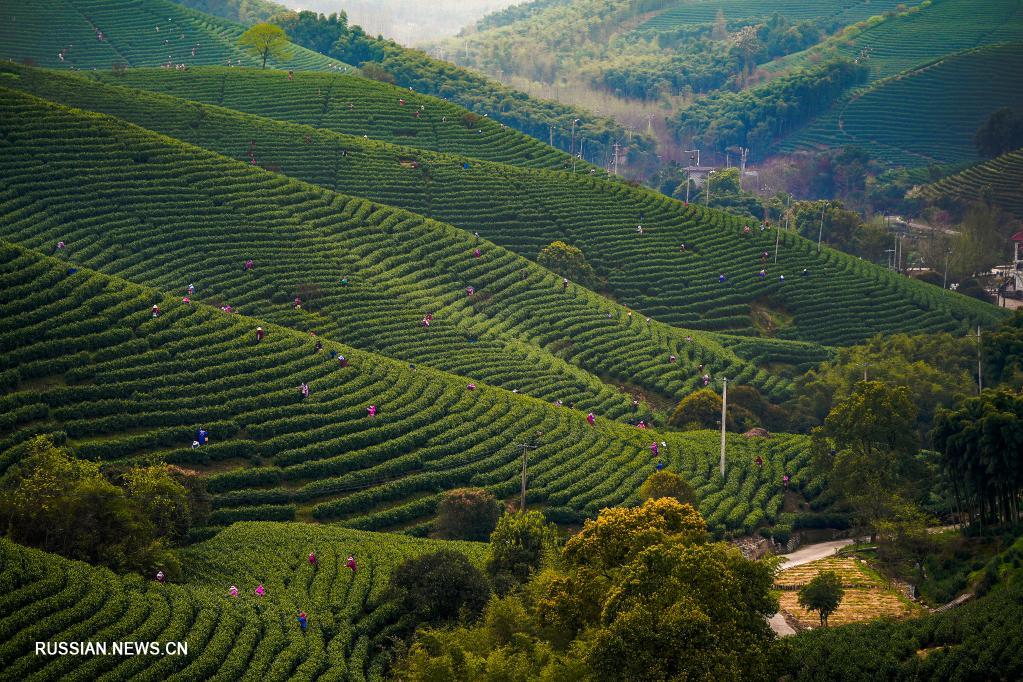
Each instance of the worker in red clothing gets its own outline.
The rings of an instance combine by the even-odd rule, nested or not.
[[[256,339],[257,343],[261,342],[265,335],[263,328],[258,326],[255,333],[256,335]]]

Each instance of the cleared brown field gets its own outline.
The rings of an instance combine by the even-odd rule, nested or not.
[[[806,627],[818,627],[820,622],[817,614],[801,608],[798,604],[797,590],[822,571],[831,570],[838,574],[845,588],[845,592],[839,607],[828,619],[831,626],[867,621],[883,617],[905,617],[917,614],[921,609],[906,598],[882,579],[871,572],[861,560],[851,557],[842,558],[830,557],[782,571],[774,582],[781,591],[779,598],[780,609]]]

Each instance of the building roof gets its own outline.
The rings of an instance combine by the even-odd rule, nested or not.
[[[1023,229],[1010,237],[1011,242],[1012,241],[1019,242],[1023,242]]]

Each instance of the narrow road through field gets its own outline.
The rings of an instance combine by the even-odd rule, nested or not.
[[[790,554],[781,555],[783,562],[779,565],[779,570],[787,569],[831,556],[840,548],[852,543],[852,539],[843,539],[807,545]],[[795,630],[787,623],[780,612],[775,614],[768,620],[773,631],[779,636],[787,636],[795,634]]]

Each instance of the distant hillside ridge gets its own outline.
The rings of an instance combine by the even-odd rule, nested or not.
[[[19,2],[15,0],[0,0],[0,59],[31,62],[46,67],[82,70],[109,69],[118,64],[134,67],[221,65],[259,66],[260,62],[236,43],[245,26],[189,9],[169,0],[53,0],[46,2]],[[277,68],[326,71],[352,68],[347,64],[293,44],[289,48],[293,56],[287,60],[268,59],[268,65]]]
[[[580,248],[619,302],[669,324],[712,331],[753,332],[753,306],[782,311],[792,322],[775,332],[779,338],[810,341],[831,345],[853,343],[879,332],[928,329],[952,331],[999,318],[1004,312],[975,300],[896,275],[862,261],[827,249],[818,255],[814,244],[793,234],[778,235],[755,226],[746,234],[741,219],[676,201],[649,190],[587,176],[517,169],[431,158],[367,147],[376,161],[337,156],[350,148],[338,139],[311,155],[303,132],[297,131],[263,138],[269,146],[258,153],[268,163],[280,162],[282,170],[329,187],[345,187],[434,216],[533,259],[552,240],[561,239]],[[243,132],[246,122],[228,123],[223,132],[208,136],[193,111],[179,113],[171,128],[161,127],[158,114],[162,107],[135,106],[131,116],[168,134],[178,134],[244,160],[254,138]],[[67,97],[77,106],[120,106],[130,96],[125,92],[91,105],[87,85],[61,95],[59,86],[48,96]],[[881,316],[872,302],[884,300]],[[777,266],[773,257],[776,240],[779,244]]]
[[[784,141],[778,148],[783,151],[860,146],[877,158],[895,164],[912,163],[961,163],[978,160],[978,153],[973,144],[974,133],[995,110],[1004,107],[1023,111],[1023,45],[1022,41],[1014,43],[988,45],[944,56],[920,67],[875,82],[851,93],[826,114]]]
[[[933,183],[916,188],[913,192],[923,198],[936,202],[951,200],[967,203],[980,202],[989,202],[1023,219],[1023,148],[981,163]]]
[[[79,263],[171,292],[196,284],[195,297],[301,330],[415,363],[432,366],[611,418],[648,419],[639,393],[661,396],[671,405],[703,383],[702,375],[721,372],[779,400],[791,390],[790,380],[769,373],[724,347],[713,335],[674,328],[642,318],[576,284],[563,285],[560,277],[469,233],[402,210],[343,195],[201,150],[104,116],[82,115],[10,90],[3,129],[23,132],[0,161],[7,175],[4,235],[39,248],[65,240]],[[89,144],[80,144],[72,157],[53,156],[52,142],[75,129],[79,122],[93,131]],[[785,359],[798,365],[826,357],[822,348],[794,344]],[[47,191],[47,182],[65,183],[89,167],[89,179],[58,197]],[[753,346],[739,351],[765,365],[780,349]],[[178,186],[175,175],[205,177],[221,176],[219,183]],[[45,174],[25,173],[22,164],[30,158],[49,159]],[[38,128],[25,128],[17,117],[38,119]],[[107,186],[125,187],[117,198],[104,191]],[[194,249],[211,256],[197,261]],[[144,250],[131,256],[130,244]]]

